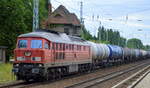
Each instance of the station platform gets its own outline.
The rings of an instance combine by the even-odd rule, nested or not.
[[[145,67],[132,75],[120,82],[112,87],[113,88],[150,88],[150,65],[149,65]]]
[[[138,82],[134,88],[150,88],[150,73],[148,73],[139,83]]]

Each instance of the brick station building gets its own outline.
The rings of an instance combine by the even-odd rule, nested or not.
[[[43,29],[47,29],[59,32],[65,33],[69,35],[78,36],[80,36],[81,30],[80,26],[81,28],[80,22],[76,15],[74,13],[70,13],[63,5],[61,5],[56,9],[52,12],[52,6],[50,2],[48,4],[48,10],[49,8],[48,14],[48,18],[44,21],[42,21],[42,27]]]

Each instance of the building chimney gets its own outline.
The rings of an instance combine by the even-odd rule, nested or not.
[[[50,16],[52,12],[52,7],[51,0],[48,0],[48,16]]]

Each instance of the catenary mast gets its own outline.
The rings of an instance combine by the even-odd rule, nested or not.
[[[39,27],[39,0],[33,0],[33,27],[32,31],[34,31],[38,29]]]

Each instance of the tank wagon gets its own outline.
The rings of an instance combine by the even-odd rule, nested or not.
[[[115,63],[122,62],[124,58],[123,55],[124,57],[124,53],[122,48],[118,46],[114,45],[106,45],[109,47],[110,53],[108,61],[109,59],[110,61]]]
[[[111,65],[115,65],[119,63],[123,63],[133,61],[138,59],[140,55],[139,52],[141,52],[141,58],[144,57],[149,57],[150,53],[146,51],[130,49],[128,48],[124,48],[117,46],[113,45],[99,44],[93,42],[87,41],[78,37],[66,35],[67,34],[46,30],[37,30],[37,31],[25,34],[18,36],[16,47],[14,51],[15,59],[13,66],[13,71],[15,75],[16,75],[18,80],[27,80],[25,81],[34,80],[48,80],[60,78],[65,75],[67,75],[71,73],[84,72],[90,71],[96,68],[103,66]]]
[[[133,50],[128,48],[123,48],[124,54],[124,61],[125,63],[129,61],[132,61],[133,55]]]

